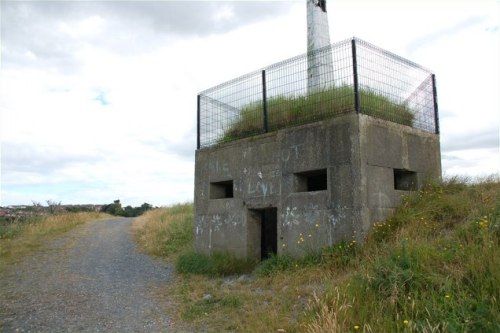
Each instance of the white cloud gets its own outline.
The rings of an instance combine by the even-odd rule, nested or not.
[[[107,2],[41,2],[2,2],[2,51],[0,104],[2,113],[2,184],[0,204],[44,202],[48,199],[64,203],[108,203],[119,198],[123,204],[141,205],[144,201],[158,206],[193,199],[194,151],[196,143],[196,94],[203,90],[273,63],[305,52],[306,38],[305,1],[249,2]],[[337,0],[328,4],[332,41],[339,41],[354,35],[408,58],[436,72],[440,107],[443,156],[443,167],[446,173],[484,174],[498,172],[499,82],[498,1],[387,1]]]
[[[94,15],[75,22],[61,22],[57,24],[60,32],[67,34],[69,38],[73,39],[86,38],[98,35],[98,34],[103,33],[106,27],[106,20],[101,17],[97,15]]]
[[[215,22],[233,19],[236,16],[232,7],[228,5],[224,5],[213,17],[213,19]]]

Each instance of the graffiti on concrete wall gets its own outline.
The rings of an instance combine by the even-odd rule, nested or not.
[[[285,207],[281,216],[281,220],[282,232],[305,232],[309,234],[321,233],[325,236],[324,240],[328,246],[333,246],[338,239],[351,237],[351,234],[341,234],[347,232],[344,228],[340,228],[346,223],[348,207],[344,206],[336,206],[331,209],[323,209],[318,205],[310,203],[302,207],[289,206]]]
[[[274,170],[263,172],[260,170],[256,171],[249,171],[246,167],[243,171],[245,176],[246,196],[249,197],[265,197],[281,194],[281,175],[279,170]]]
[[[221,232],[226,232],[230,228],[236,228],[242,225],[242,217],[238,214],[232,213],[230,214],[216,214],[209,216],[199,216],[196,220],[195,234],[197,239],[201,238],[205,235],[208,239],[207,240],[209,249],[212,249],[214,235]]]
[[[209,169],[211,173],[214,173],[220,175],[226,176],[230,176],[230,171],[229,164],[228,162],[223,160],[221,162],[218,158],[209,162]]]
[[[328,219],[328,242],[329,246],[333,246],[334,244],[334,237],[337,232],[338,226],[339,226],[344,222],[345,224],[346,218],[346,210],[349,209],[345,206],[337,206],[334,208],[335,214],[331,214]],[[346,236],[348,235],[343,235]]]
[[[291,160],[298,160],[300,155],[300,148],[304,145],[302,144],[294,144],[296,145],[291,145],[290,147],[279,150],[273,153],[273,160],[280,163],[283,162],[285,163]]]

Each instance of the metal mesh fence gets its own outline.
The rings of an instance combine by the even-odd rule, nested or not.
[[[436,128],[432,79],[432,72],[410,61],[361,40],[356,40],[356,55],[359,86],[360,112],[372,116],[421,129],[430,132],[435,132]]]
[[[238,133],[238,125],[246,130],[245,136],[249,136],[262,133],[263,123],[263,117],[262,108],[263,100],[262,96],[263,86],[262,84],[261,71],[252,73],[222,84],[205,91],[199,95],[198,108],[198,132],[198,142],[199,148],[243,137],[242,133]],[[258,111],[250,113],[244,111],[251,107]]]
[[[198,148],[208,147],[218,144],[286,127],[313,122],[352,112],[358,112],[434,133],[438,132],[434,75],[430,71],[412,62],[358,39],[349,39],[315,51],[286,60],[204,91],[198,95]]]

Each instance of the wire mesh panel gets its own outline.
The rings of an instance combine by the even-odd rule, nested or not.
[[[358,111],[365,114],[431,132],[437,132],[437,116],[434,80],[431,72],[412,62],[358,39],[350,39],[272,65],[265,69],[248,74],[200,93],[199,97],[198,124],[198,148],[206,147],[290,126],[318,121],[341,114]]]
[[[353,111],[354,102],[352,84],[352,56],[350,52],[350,41],[345,41],[315,51],[311,53],[293,58],[270,66],[266,71],[267,102],[269,130],[275,130],[284,127],[318,121],[339,114]]]
[[[356,39],[357,68],[359,84],[360,111],[365,114],[434,133],[435,125],[431,72],[424,68],[412,62],[364,41]]]
[[[263,132],[262,93],[262,83],[261,72],[257,71],[246,75],[215,87],[200,93],[199,118],[200,127],[199,131],[200,141],[200,147],[207,147],[219,143],[227,142],[244,137],[262,133]]]
[[[404,103],[412,111],[414,116],[412,126],[425,131],[438,133],[438,129],[435,104],[433,88],[434,90],[432,74],[430,74],[418,87],[413,93],[408,96]]]

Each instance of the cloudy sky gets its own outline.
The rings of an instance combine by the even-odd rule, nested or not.
[[[196,95],[201,91],[228,80],[306,51],[306,0],[282,1],[19,1],[1,0],[1,38],[0,89],[1,127],[1,206],[51,201],[67,204],[90,203],[108,203],[120,198],[124,205],[139,205],[146,202],[159,206],[193,200],[194,154],[196,143]],[[500,0],[328,0],[328,13],[332,43],[355,36],[405,57],[434,71],[437,77],[440,114],[443,171],[445,175],[466,175],[475,177],[498,173],[500,165],[499,134],[499,22]]]

